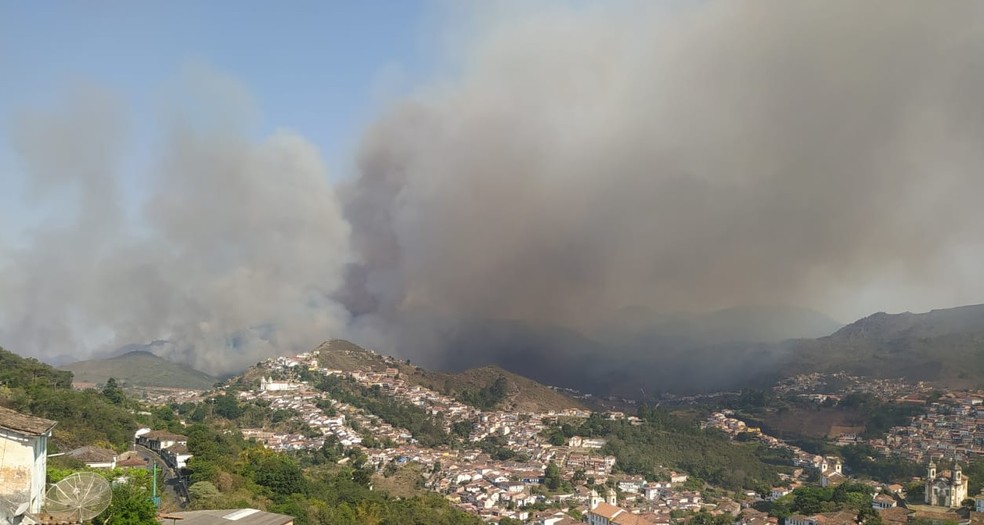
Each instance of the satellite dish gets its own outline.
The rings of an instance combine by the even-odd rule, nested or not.
[[[22,502],[14,511],[14,516],[18,516],[22,515],[26,513],[30,505],[30,502]]]
[[[80,522],[89,520],[97,516],[108,508],[112,498],[112,490],[110,484],[102,477],[89,472],[80,472],[69,476],[49,488],[46,495],[45,511],[51,515],[74,519]]]
[[[28,501],[18,502],[7,497],[0,496],[0,524],[11,524],[18,523],[20,519],[27,511],[30,505]]]

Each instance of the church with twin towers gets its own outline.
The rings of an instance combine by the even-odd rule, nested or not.
[[[958,462],[951,471],[944,471],[937,473],[937,466],[931,459],[927,469],[927,475],[925,483],[925,503],[931,505],[952,508],[959,508],[964,500],[969,497],[969,478],[963,476],[962,470]]]

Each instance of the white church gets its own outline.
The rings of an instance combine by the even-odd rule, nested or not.
[[[938,474],[936,465],[931,459],[927,469],[927,475],[925,485],[925,503],[931,505],[952,508],[959,508],[962,502],[968,498],[969,478],[963,476],[960,465],[956,464],[953,471],[943,471]]]
[[[275,381],[268,377],[261,377],[260,387],[261,391],[269,392],[278,391],[290,391],[299,389],[302,384],[286,381],[288,382]]]

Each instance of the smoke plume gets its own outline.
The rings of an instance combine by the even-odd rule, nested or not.
[[[519,10],[471,13],[466,37],[451,38],[452,73],[387,108],[365,132],[358,154],[358,173],[334,189],[313,145],[287,130],[256,141],[235,118],[167,122],[144,205],[135,211],[120,203],[127,116],[110,94],[82,92],[59,111],[26,114],[12,126],[12,141],[35,182],[32,197],[47,206],[68,205],[70,219],[46,225],[0,259],[0,337],[8,347],[38,356],[69,355],[130,343],[167,340],[171,351],[210,371],[227,371],[271,353],[299,350],[322,339],[347,334],[385,350],[448,364],[463,354],[497,350],[449,343],[448,336],[475,319],[512,320],[591,331],[620,310],[641,305],[660,311],[704,311],[750,304],[803,304],[854,314],[851,302],[907,298],[911,302],[969,302],[984,295],[977,259],[982,251],[984,124],[984,6],[978,2],[765,2],[716,1],[668,6],[648,2],[610,5],[512,5]]]
[[[976,202],[984,187],[979,168],[984,160],[984,110],[977,100],[984,87],[984,33],[977,3],[819,2],[709,2],[670,11],[646,2],[629,6],[546,9],[491,21],[464,48],[460,75],[400,105],[368,131],[360,157],[361,175],[344,193],[355,248],[363,263],[345,296],[351,304],[390,316],[422,309],[437,315],[529,320],[583,329],[625,307],[644,304],[663,311],[716,309],[748,304],[844,305],[844,295],[891,271],[913,287],[939,280],[958,246],[981,246],[977,228],[984,211]],[[945,301],[970,282],[964,274],[943,284]]]
[[[196,112],[170,112],[151,162],[153,172],[139,180],[149,185],[144,203],[131,217],[120,201],[122,183],[137,176],[119,165],[125,146],[124,104],[110,93],[82,90],[52,112],[24,113],[12,128],[12,141],[34,183],[35,199],[40,203],[67,202],[66,219],[34,232],[28,246],[10,250],[0,281],[4,307],[0,317],[4,345],[16,351],[47,358],[78,359],[127,344],[164,341],[157,350],[211,372],[227,372],[276,354],[308,346],[343,328],[348,315],[328,297],[340,284],[341,271],[347,260],[348,229],[316,148],[298,135],[283,130],[259,141],[250,140],[242,126],[250,110],[230,103],[239,92],[226,76],[198,67],[185,79],[196,98],[181,100]]]

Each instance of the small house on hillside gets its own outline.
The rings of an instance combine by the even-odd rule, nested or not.
[[[24,511],[35,513],[39,512],[43,504],[46,476],[47,444],[56,422],[20,413],[0,406],[0,475],[0,497],[18,506],[26,504]]]
[[[112,450],[94,446],[83,446],[68,452],[66,456],[82,461],[88,468],[102,468],[111,469],[116,468],[118,456],[116,452]]]
[[[178,469],[182,469],[187,467],[187,462],[192,456],[185,444],[176,444],[161,450],[161,455],[167,464],[173,468]]]
[[[187,445],[187,437],[182,435],[176,434],[163,430],[155,430],[136,436],[136,440],[137,444],[143,446],[156,452],[160,452],[164,449],[178,444],[183,445]]]

